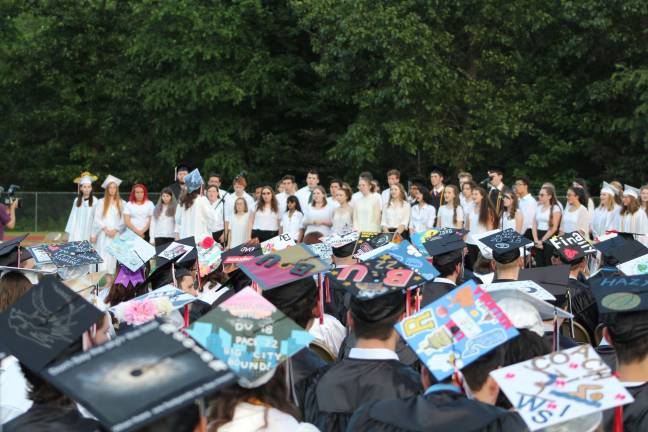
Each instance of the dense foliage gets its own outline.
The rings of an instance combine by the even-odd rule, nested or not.
[[[271,183],[288,171],[302,178],[309,167],[321,169],[324,183],[333,175],[352,180],[361,168],[381,175],[390,167],[425,175],[430,164],[437,163],[454,170],[469,169],[480,178],[488,161],[505,165],[510,173],[527,174],[537,183],[552,179],[562,186],[576,174],[597,182],[614,177],[636,185],[645,181],[643,169],[648,163],[648,3],[642,0],[520,0],[512,2],[493,0],[446,1],[427,0],[157,0],[0,0],[0,184],[18,183],[35,190],[70,188],[70,181],[82,168],[146,183],[156,190],[172,180],[174,162],[181,161],[231,177],[244,168],[253,183]]]

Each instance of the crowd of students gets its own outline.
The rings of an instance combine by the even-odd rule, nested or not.
[[[135,184],[126,203],[119,196],[120,179],[109,175],[102,184],[104,198],[93,198],[92,183],[98,179],[87,171],[74,181],[80,186],[66,229],[70,241],[89,240],[103,259],[99,269],[114,276],[100,299],[105,310],[169,283],[200,299],[187,308],[186,325],[209,313],[254,282],[234,264],[222,266],[200,281],[194,261],[158,270],[132,285],[117,282],[124,268],[107,250],[108,245],[126,228],[155,245],[158,251],[175,240],[193,237],[197,244],[210,236],[226,250],[262,242],[287,232],[298,243],[317,244],[329,236],[345,237],[351,232],[394,233],[393,241],[408,242],[427,230],[445,228],[461,237],[435,250],[426,250],[438,276],[420,286],[414,299],[398,290],[366,299],[342,285],[333,287],[328,272],[261,291],[262,296],[320,342],[305,348],[277,367],[267,380],[250,387],[239,382],[138,429],[185,431],[415,431],[438,430],[475,431],[525,431],[528,427],[490,375],[494,370],[584,343],[592,345],[635,399],[620,412],[606,411],[596,430],[648,431],[648,290],[635,290],[640,300],[613,313],[605,312],[595,291],[600,277],[626,277],[617,266],[648,253],[643,243],[648,233],[648,186],[638,189],[615,181],[602,184],[599,205],[594,205],[584,179],[576,179],[566,192],[566,203],[559,203],[554,185],[542,184],[537,200],[530,195],[528,178],[516,178],[512,188],[505,186],[502,168],[493,167],[481,188],[468,172],[459,173],[457,186],[446,183],[446,173],[438,167],[431,171],[429,181],[413,178],[405,189],[397,169],[387,172],[388,187],[381,192],[371,173],[360,173],[356,193],[343,181],[331,180],[327,194],[316,171],[310,170],[301,189],[292,175],[286,175],[274,186],[259,186],[252,195],[247,192],[246,177],[235,177],[231,194],[222,189],[220,175],[209,175],[206,183],[198,171],[179,166],[176,183],[163,189],[156,205],[149,201],[146,185]],[[419,347],[407,345],[394,328],[411,310],[422,309],[466,283],[489,284],[533,279],[556,296],[547,309],[514,297],[497,300],[520,335],[500,345],[447,379],[439,382],[417,356]],[[2,419],[6,431],[33,430],[96,431],[105,427],[73,399],[19,361],[23,360],[0,342],[0,350],[14,355],[3,360]],[[25,276],[34,261],[17,243],[3,249],[0,243],[0,319],[39,282]],[[108,312],[83,335],[84,345],[96,346],[132,331]],[[596,254],[577,256],[563,255],[552,239],[575,233],[599,248]],[[331,245],[330,269],[340,270],[358,263],[355,240]],[[497,231],[507,231],[515,244],[529,239],[530,248],[512,247],[500,253],[483,239]],[[556,315],[556,308],[567,310],[573,319],[564,321]],[[66,357],[82,349],[81,339],[67,349]],[[331,293],[322,297],[322,286],[331,284]],[[577,421],[565,430],[583,430]]]

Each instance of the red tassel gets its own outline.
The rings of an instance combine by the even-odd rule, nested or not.
[[[418,312],[420,311],[421,303],[421,290],[418,286],[415,298],[415,308],[416,312]]]
[[[319,317],[319,321],[320,325],[324,325],[324,307],[323,303],[324,297],[324,290],[322,278],[322,274],[320,272],[317,276],[318,298]]]
[[[623,406],[621,405],[617,407],[615,407],[614,415],[613,432],[623,432]],[[619,375],[618,371],[617,371],[612,374],[618,379]]]
[[[330,283],[328,276],[325,276],[324,279],[325,289],[326,299],[326,303],[330,303],[331,302]]]
[[[411,290],[407,289],[406,292],[406,316],[410,316],[411,312]]]
[[[187,328],[189,324],[189,306],[188,304],[184,306],[184,328]]]

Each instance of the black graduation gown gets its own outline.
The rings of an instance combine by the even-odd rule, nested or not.
[[[431,204],[434,206],[437,213],[438,214],[439,207],[443,204],[441,200],[442,200],[442,198],[443,192],[439,192],[439,193],[435,192],[432,188],[432,190],[430,190],[430,196]],[[445,189],[445,185],[443,190],[442,188],[442,191]]]
[[[600,345],[594,348],[596,352],[601,358],[608,367],[614,372],[617,370],[617,361],[616,352],[613,346],[609,345]]]
[[[623,420],[624,432],[643,432],[648,431],[648,382],[641,385],[633,387],[626,387],[629,393],[634,397],[635,401],[628,405],[623,406]],[[604,430],[609,431],[613,430],[614,420],[614,409],[604,411],[604,421],[603,419]]]
[[[296,404],[301,411],[303,416],[303,409],[306,390],[311,383],[311,378],[321,369],[327,366],[327,363],[314,352],[310,348],[306,347],[289,359],[290,365],[292,386],[290,389],[291,397],[291,401],[297,401]]]
[[[425,284],[422,289],[421,308],[425,307],[439,298],[456,288],[456,286],[446,282],[438,282],[434,280]]]
[[[414,371],[419,371],[421,364],[419,359],[410,346],[405,343],[403,339],[399,336],[396,345],[395,351],[399,358],[400,362],[414,369]],[[347,358],[351,349],[355,347],[356,341],[355,335],[351,332],[342,342],[338,354],[337,359],[340,360]]]
[[[396,360],[372,360],[347,358],[332,365],[323,372],[313,385],[309,387],[306,393],[304,421],[314,424],[322,431],[345,431],[350,418],[357,409],[364,404],[385,399],[404,398],[416,395],[422,391],[419,374],[409,367]]]
[[[398,400],[384,400],[365,405],[354,414],[348,426],[347,431],[360,432],[367,431],[390,432],[421,431],[489,432],[504,431],[519,432],[528,430],[520,416],[516,413],[476,401],[468,399],[463,395],[449,390],[444,390],[424,395]]]
[[[92,432],[102,430],[99,423],[95,420],[83,417],[76,408],[65,408],[50,405],[34,403],[25,413],[0,426],[0,429],[5,432],[23,431],[32,431],[36,432],[41,431]]]
[[[575,279],[570,278],[568,282],[568,290],[571,296],[571,308],[577,322],[585,327],[589,334],[592,341],[594,340],[594,333],[599,321],[599,315],[596,301],[591,292],[590,288],[585,284]]]
[[[180,196],[182,191],[182,187],[180,183],[177,181],[172,184],[168,186],[172,191],[176,199],[177,200],[178,200]]]
[[[496,211],[498,218],[503,207],[503,193],[502,193],[496,188],[491,188],[488,195],[493,207]],[[499,205],[498,207],[498,196],[500,196]]]

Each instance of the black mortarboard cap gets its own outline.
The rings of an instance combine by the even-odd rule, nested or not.
[[[159,256],[172,244],[166,244],[156,247],[156,268],[164,267],[174,261],[176,267],[191,267],[198,258],[195,240],[194,236],[192,236],[175,241],[175,242],[193,248],[185,255],[180,255],[171,259],[169,259]]]
[[[266,290],[263,290],[262,295],[274,305],[281,310],[285,309],[303,298],[309,293],[313,292],[317,289],[317,285],[312,277],[305,278],[293,281],[281,286]]]
[[[0,330],[5,348],[33,371],[38,372],[66,348],[73,343],[87,330],[102,317],[103,313],[69,288],[54,276],[46,275],[40,281],[38,285],[32,288],[11,307],[0,314]]]
[[[520,256],[520,248],[533,243],[532,241],[522,236],[513,229],[509,228],[495,233],[479,240],[482,243],[491,249],[494,260],[502,264],[507,264],[512,262]]]
[[[236,376],[229,370],[224,362],[216,358],[191,338],[178,331],[170,324],[163,324],[154,320],[89,351],[47,368],[43,372],[43,377],[86,408],[104,425],[111,430],[126,432],[140,429],[144,425],[191,403],[195,400],[213,393],[236,380]]]
[[[440,255],[455,251],[463,251],[465,244],[463,240],[463,234],[461,231],[458,231],[446,234],[442,234],[432,237],[425,241],[424,246],[429,255],[436,257]]]
[[[554,237],[549,240],[562,262],[568,264],[576,263],[588,255],[595,254],[597,250],[578,232],[574,232]]]
[[[644,255],[648,253],[648,248],[638,241],[633,239],[628,240],[621,236],[617,236],[594,245],[594,247],[602,253],[604,260],[606,264],[615,266],[626,262]]]
[[[262,255],[262,249],[259,243],[247,242],[232,248],[224,252],[221,256],[222,262],[225,264],[237,264],[261,255]]]
[[[374,232],[361,232],[359,237],[355,244],[355,248],[353,253],[354,257],[358,257],[363,254],[386,245],[393,240],[394,234],[393,232],[382,233]]]
[[[447,170],[442,167],[438,165],[431,165],[429,171],[430,174],[435,173],[437,173],[443,177],[447,177]]]
[[[20,243],[25,240],[25,238],[30,234],[26,234],[10,240],[5,241],[0,244],[0,265],[9,266],[14,266],[18,264],[18,248],[20,247]],[[22,261],[32,256],[30,254],[27,256],[23,255],[26,250],[21,250],[21,254],[20,259]]]
[[[176,173],[182,171],[190,172],[191,171],[190,167],[187,164],[181,163],[176,166]]]
[[[551,303],[562,308],[565,302],[569,278],[570,269],[570,265],[556,265],[550,266],[521,269],[518,276],[518,280],[530,280],[537,283],[549,292],[556,297],[556,301]]]
[[[83,241],[75,241],[59,244],[53,244],[49,245],[45,248],[45,252],[49,255],[52,262],[57,268],[74,267],[85,265],[102,263],[104,261],[93,247],[89,241],[85,240]]]

